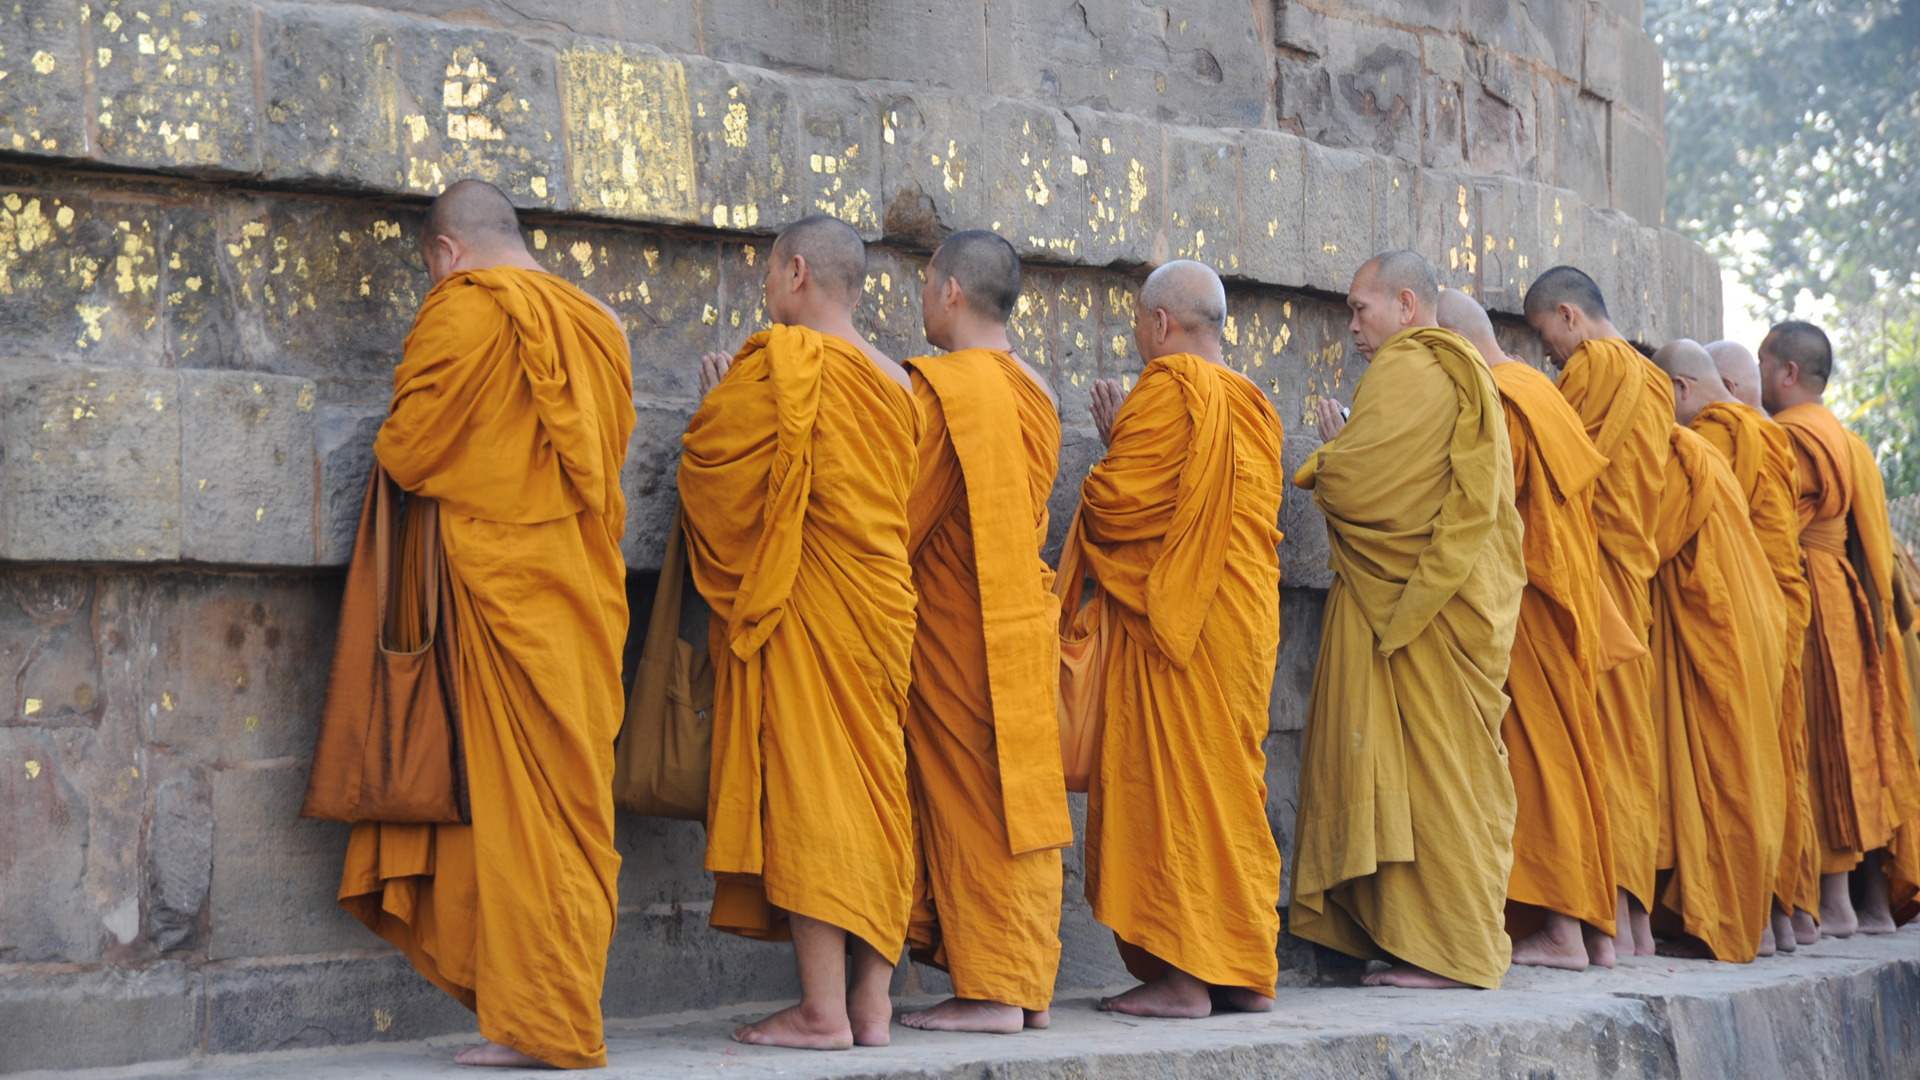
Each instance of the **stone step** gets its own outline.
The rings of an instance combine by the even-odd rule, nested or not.
[[[1091,997],[1057,1002],[1050,1030],[1011,1036],[932,1034],[894,1026],[891,1046],[825,1054],[742,1046],[729,1042],[730,1029],[775,1007],[771,1003],[608,1023],[609,1078],[700,1076],[719,1068],[729,1080],[845,1080],[876,1078],[1164,1077],[1191,1080],[1238,1077],[1469,1077],[1579,1080],[1615,1077],[1782,1080],[1920,1076],[1920,929],[1893,935],[1832,940],[1747,965],[1651,958],[1631,958],[1609,973],[1515,969],[1496,993],[1349,987],[1282,988],[1270,1015],[1231,1014],[1186,1021],[1149,1020],[1096,1012]],[[478,1037],[454,1036],[419,1041],[202,1059],[101,1070],[15,1074],[21,1079],[130,1080],[190,1074],[198,1080],[417,1078],[475,1074],[453,1064],[452,1055]],[[488,1075],[534,1075],[498,1069]]]

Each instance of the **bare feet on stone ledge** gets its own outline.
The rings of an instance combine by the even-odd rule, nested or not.
[[[1513,943],[1511,962],[1515,965],[1547,967],[1582,972],[1589,966],[1590,958],[1582,932],[1582,924],[1568,916],[1549,911],[1542,929]]]
[[[1798,935],[1790,915],[1775,907],[1771,916],[1771,932],[1776,951],[1783,954],[1790,954],[1796,951],[1798,944]]]
[[[1170,967],[1166,974],[1119,995],[1100,1000],[1098,1010],[1138,1016],[1169,1018],[1202,1018],[1212,1015],[1213,1003],[1208,985],[1195,977]]]
[[[1402,988],[1447,989],[1457,988],[1466,989],[1474,988],[1468,984],[1442,976],[1423,968],[1403,962],[1397,962],[1382,970],[1365,975],[1361,983],[1366,986],[1389,986]]]
[[[1890,911],[1889,878],[1881,868],[1884,856],[1878,851],[1868,853],[1862,867],[1865,881],[1863,901],[1857,913],[1858,933],[1878,935],[1895,933],[1898,928]]]
[[[1756,956],[1761,958],[1774,956],[1776,952],[1776,939],[1771,923],[1762,932]]]
[[[1009,1034],[1019,1033],[1027,1027],[1026,1011],[1017,1006],[991,1001],[954,997],[927,1009],[903,1014],[899,1019],[903,1026],[920,1030]]]
[[[1797,945],[1802,946],[1817,944],[1822,934],[1811,912],[1796,908],[1790,920],[1793,938]]]
[[[1050,1010],[1023,1010],[1024,1018],[1024,1026],[1029,1029],[1047,1029],[1050,1025]]]
[[[471,1066],[550,1069],[546,1063],[523,1053],[509,1046],[491,1041],[458,1052],[454,1059],[457,1064]]]
[[[1614,937],[1583,923],[1581,927],[1585,947],[1591,964],[1606,969],[1613,969],[1616,965],[1616,941]]]
[[[733,1040],[745,1044],[821,1050],[844,1050],[854,1046],[853,1032],[846,1015],[809,1017],[803,1004],[786,1008],[755,1023],[741,1026],[732,1033]]]
[[[1819,926],[1820,936],[1844,939],[1851,937],[1858,930],[1858,920],[1851,901],[1848,873],[1842,872],[1822,875]]]

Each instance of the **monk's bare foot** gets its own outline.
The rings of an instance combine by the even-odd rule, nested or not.
[[[1637,903],[1631,903],[1630,908],[1630,922],[1636,955],[1647,956],[1656,955],[1657,946],[1650,925],[1650,917],[1646,911],[1641,909]]]
[[[1272,1011],[1275,999],[1243,987],[1214,986],[1210,988],[1211,997],[1216,1007],[1238,1012],[1261,1013]]]
[[[1762,932],[1756,955],[1758,957],[1770,957],[1776,954],[1776,939],[1770,923]]]
[[[747,1044],[821,1050],[844,1050],[854,1046],[853,1032],[845,1015],[809,1016],[805,1004],[792,1006],[755,1023],[739,1027],[732,1034],[732,1040]]]
[[[1591,965],[1611,969],[1616,966],[1616,942],[1614,937],[1582,923],[1583,942]]]
[[[1795,952],[1798,946],[1797,934],[1791,916],[1777,908],[1771,914],[1771,932],[1776,951],[1782,954],[1789,954]]]
[[[1021,1007],[990,1001],[954,997],[924,1010],[903,1014],[899,1021],[904,1026],[920,1030],[1012,1034],[1020,1032],[1026,1027],[1025,1012]]]
[[[1174,1018],[1202,1018],[1212,1014],[1212,998],[1207,983],[1171,967],[1167,973],[1117,996],[1100,1000],[1099,1010],[1139,1016]]]
[[[1819,940],[1821,933],[1813,915],[1807,911],[1796,908],[1791,920],[1794,941],[1800,946],[1816,944]]]
[[[1550,912],[1540,930],[1513,943],[1511,962],[1515,965],[1539,966],[1583,972],[1589,965],[1589,958],[1579,922],[1562,914]]]
[[[1366,986],[1390,986],[1404,988],[1445,989],[1450,988],[1471,988],[1468,984],[1451,979],[1414,965],[1402,962],[1393,964],[1385,970],[1364,976],[1361,983]]]
[[[1050,1010],[1023,1010],[1025,1027],[1036,1030],[1049,1028],[1050,1024]]]
[[[1690,936],[1677,937],[1659,942],[1657,946],[1657,955],[1671,958],[1708,960],[1716,959],[1708,946],[1698,938]]]
[[[1863,867],[1865,882],[1863,901],[1857,912],[1857,931],[1864,934],[1881,935],[1895,933],[1898,928],[1892,916],[1890,905],[1890,881],[1882,867],[1884,856],[1879,850],[1868,854]]]
[[[468,1048],[458,1053],[454,1059],[457,1064],[472,1066],[524,1068],[548,1068],[547,1064],[504,1044],[489,1041],[477,1046]]]
[[[1842,939],[1850,938],[1858,930],[1858,920],[1851,901],[1848,873],[1822,874],[1819,926],[1821,936]]]

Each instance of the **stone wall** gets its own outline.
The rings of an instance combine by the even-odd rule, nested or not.
[[[0,14],[0,647],[14,692],[0,699],[0,1070],[417,1036],[471,1022],[333,904],[344,830],[294,819],[317,722],[341,574],[399,348],[427,282],[416,248],[423,201],[455,177],[480,175],[512,192],[542,263],[611,303],[630,333],[640,422],[628,460],[630,593],[644,614],[670,511],[677,438],[694,404],[694,358],[763,326],[761,262],[779,225],[820,210],[843,216],[873,242],[862,324],[891,355],[923,353],[917,306],[924,257],[947,231],[989,226],[1014,239],[1029,267],[1015,326],[1023,353],[1053,380],[1066,432],[1053,544],[1098,447],[1085,411],[1089,379],[1136,376],[1128,313],[1144,267],[1177,255],[1205,259],[1230,280],[1229,361],[1267,390],[1288,427],[1288,468],[1310,448],[1307,418],[1320,397],[1347,397],[1362,371],[1339,300],[1357,263],[1380,246],[1415,246],[1494,310],[1513,349],[1539,354],[1515,315],[1531,277],[1558,261],[1579,264],[1602,281],[1622,330],[1645,342],[1718,335],[1718,270],[1698,247],[1661,228],[1659,62],[1631,4],[1504,0],[1120,3],[692,0],[332,4],[22,0]],[[622,908],[605,1005],[628,1016],[793,993],[786,954],[706,930],[697,826],[623,817]],[[1296,491],[1283,509],[1284,643],[1271,709],[1271,818],[1286,850],[1326,564],[1319,514]],[[1070,857],[1062,987],[1104,985],[1121,977],[1109,937],[1088,917]],[[1312,978],[1315,954],[1285,940],[1289,978]],[[935,989],[938,973],[907,969],[900,978]]]

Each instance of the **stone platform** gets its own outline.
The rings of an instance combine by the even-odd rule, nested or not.
[[[1765,1080],[1920,1077],[1920,929],[1886,937],[1829,941],[1747,965],[1636,957],[1615,970],[1580,973],[1515,969],[1500,992],[1422,991],[1344,986],[1281,989],[1273,1013],[1182,1021],[1144,1020],[1095,1012],[1090,996],[1057,1002],[1051,1030],[1012,1036],[939,1035],[895,1027],[891,1047],[815,1053],[739,1046],[726,1038],[732,1027],[771,1008],[753,1005],[608,1023],[609,1078],[726,1076],[731,1080],[845,1080],[879,1078],[1153,1077],[1204,1080],[1233,1077],[1374,1078],[1470,1077],[1563,1080],[1612,1077]],[[16,1074],[20,1079],[121,1080],[184,1076],[205,1080],[412,1078],[538,1075],[520,1070],[471,1071],[452,1064],[453,1055],[477,1036],[450,1036],[415,1042],[210,1058],[99,1070]]]

